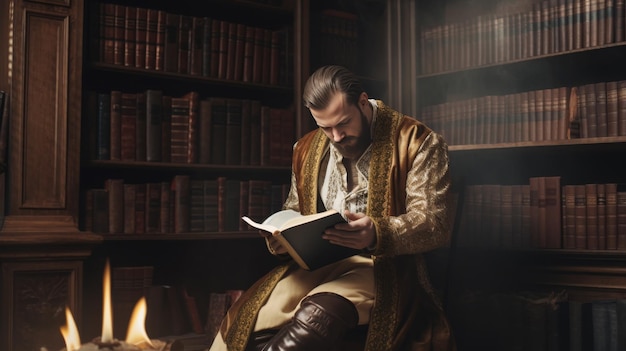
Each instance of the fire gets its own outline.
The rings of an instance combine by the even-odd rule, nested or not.
[[[79,332],[70,309],[66,308],[66,324],[60,328],[61,333],[65,341],[66,346],[65,351],[85,351],[98,350],[105,346],[112,350],[129,351],[147,350],[161,351],[166,345],[166,343],[158,340],[151,340],[148,336],[145,330],[145,321],[147,313],[147,306],[145,297],[142,297],[136,304],[131,315],[128,327],[127,335],[125,341],[118,341],[113,336],[111,297],[110,266],[107,259],[103,279],[103,316],[102,335],[90,343],[83,345],[81,344]]]
[[[79,349],[81,345],[79,333],[72,314],[69,307],[65,307],[65,312],[67,323],[68,324],[61,327],[61,332],[65,341],[67,351],[74,351]]]

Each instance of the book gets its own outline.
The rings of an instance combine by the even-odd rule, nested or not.
[[[317,214],[303,215],[293,210],[283,210],[275,213],[265,219],[262,223],[258,223],[246,216],[242,217],[250,226],[268,232],[278,239],[287,250],[291,257],[305,270],[314,270],[329,264],[360,253],[359,250],[333,244],[322,238],[323,231],[327,228],[346,221],[338,211],[332,209]]]

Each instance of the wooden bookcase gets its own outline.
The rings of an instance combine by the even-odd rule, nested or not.
[[[413,82],[416,100],[415,115],[448,139],[454,190],[464,199],[460,229],[453,242],[448,305],[450,317],[457,335],[460,349],[482,349],[486,342],[500,350],[536,349],[527,340],[540,340],[538,348],[554,342],[566,348],[577,340],[569,332],[570,315],[565,312],[577,302],[592,304],[601,300],[623,300],[626,296],[623,266],[626,256],[622,229],[620,202],[606,193],[605,201],[598,201],[594,192],[583,193],[575,213],[565,195],[565,187],[574,186],[617,184],[617,191],[622,192],[626,169],[620,159],[626,148],[626,135],[620,127],[626,125],[626,116],[621,109],[626,103],[619,89],[626,76],[619,58],[626,53],[623,3],[615,1],[492,1],[478,2],[458,0],[445,2],[417,1],[415,10],[416,48],[412,57],[418,68]],[[531,178],[544,178],[559,176],[558,197],[551,202],[542,188],[530,188],[528,202],[521,196],[511,205],[511,192],[519,185],[531,186]],[[540,298],[551,302],[552,311],[564,312],[556,320],[562,332],[547,336],[531,326],[538,323],[551,334],[555,329],[546,324],[546,316],[557,316],[544,312],[542,319],[533,307]],[[595,99],[586,100],[586,87],[601,87]],[[556,246],[547,247],[541,239],[544,235],[556,241]],[[612,242],[605,237],[612,232],[618,238]],[[578,234],[578,244],[570,241],[574,232]],[[554,229],[548,230],[540,223],[552,223]],[[571,21],[578,6],[579,20]],[[555,214],[545,216],[551,205]],[[494,341],[495,334],[504,336]]]
[[[85,46],[87,53],[83,68],[83,143],[81,162],[81,215],[83,229],[101,234],[104,240],[87,262],[86,298],[97,303],[86,305],[85,335],[98,335],[101,317],[101,275],[106,259],[110,260],[112,268],[153,266],[150,284],[183,288],[196,299],[201,321],[206,320],[210,293],[236,289],[245,289],[275,264],[275,259],[265,251],[264,242],[256,232],[239,226],[239,218],[254,207],[261,219],[270,214],[270,207],[282,202],[281,186],[290,182],[290,155],[285,156],[298,134],[295,123],[294,54],[294,3],[290,1],[222,1],[201,5],[194,2],[150,1],[119,2],[99,1],[86,4]],[[158,161],[148,160],[139,151],[145,136],[124,130],[125,117],[135,127],[150,114],[140,106],[151,106],[141,99],[148,90],[156,90],[172,99],[170,118],[163,118],[158,133],[161,144],[184,145],[183,159],[175,159],[175,149],[156,152]],[[156,183],[161,200],[170,197],[170,206],[156,200],[156,222],[150,225],[148,214],[136,214],[149,206],[117,202],[108,206],[109,227],[97,227],[97,203],[87,197],[91,189],[104,189],[106,179],[121,179],[125,187],[134,188],[137,195]],[[132,35],[141,31],[127,31],[128,25],[141,24],[141,20],[133,20],[119,28],[109,27],[119,17],[132,19],[132,15],[147,17],[147,37],[144,54],[138,38],[133,51]],[[105,122],[99,129],[99,120],[103,115],[94,103],[93,91],[108,101],[121,94],[121,108],[116,117],[114,102],[104,108],[119,122]],[[112,226],[112,212],[121,206],[125,209],[125,220],[134,211],[139,220],[134,220],[134,226],[117,220],[117,231]],[[114,316],[114,335],[123,339],[129,314]],[[176,107],[189,92],[197,92],[198,98],[184,103],[190,113]],[[183,140],[176,142],[177,120],[191,125],[183,127]],[[187,185],[177,189],[174,178],[189,177]],[[165,20],[162,29],[156,25],[151,27],[151,16]],[[156,37],[155,58],[151,61],[151,36]],[[265,182],[266,187],[248,187],[251,180]],[[218,179],[227,179],[228,187],[218,188]],[[190,324],[186,321],[181,330],[192,332]],[[115,300],[115,286],[123,282],[112,279]],[[164,136],[167,129],[173,130],[170,138]],[[152,312],[152,319],[165,318]],[[101,131],[110,135],[99,139]],[[244,102],[249,102],[246,116]],[[104,155],[97,152],[108,147]],[[259,190],[265,199],[257,198]],[[130,101],[125,111],[124,100]],[[114,201],[109,191],[108,201]]]

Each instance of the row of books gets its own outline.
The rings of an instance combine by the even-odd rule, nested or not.
[[[198,92],[192,91],[182,96],[167,96],[159,89],[150,89],[145,91],[135,92],[112,91],[108,92],[90,92],[88,104],[94,125],[90,127],[93,159],[106,160],[242,165],[289,166],[294,138],[294,112],[290,109],[264,106],[257,100],[214,97],[201,98]]]
[[[441,133],[451,145],[503,143],[512,142],[559,140],[582,138],[626,136],[626,80],[593,83],[572,87],[563,87],[539,90],[503,95],[493,95],[464,100],[447,102],[442,104],[427,106],[422,110],[422,121]]]
[[[192,16],[166,12],[162,10],[108,3],[102,3],[100,7],[99,44],[99,60],[104,63],[144,69],[210,77],[214,78],[260,84],[290,86],[293,75],[293,49],[291,28],[270,29],[208,17]]]
[[[564,140],[572,137],[570,124],[571,116],[569,105],[572,100],[570,96],[572,90],[564,87],[511,94],[487,96],[465,100],[449,102],[437,105],[426,106],[422,111],[421,120],[435,130],[442,134],[450,145],[503,143],[509,142],[553,140]]]
[[[248,225],[240,219],[244,215],[260,221],[281,208],[289,189],[288,184],[274,184],[266,180],[238,180],[221,177],[214,179],[193,179],[188,175],[177,175],[170,181],[135,184],[127,183],[122,179],[107,179],[103,188],[87,189],[85,197],[85,230],[107,234],[180,233],[219,232],[249,230]]]
[[[312,37],[312,47],[314,48],[315,64],[319,66],[330,64],[336,64],[345,66],[353,70],[357,68],[358,58],[358,16],[353,13],[331,9],[327,9],[320,12],[316,18],[317,23],[311,26],[317,31],[317,35]]]
[[[575,351],[601,351],[622,350],[626,349],[626,299],[616,299],[581,301],[569,299],[566,291],[559,292],[500,292],[496,293],[478,292],[465,294],[454,306],[452,319],[463,326],[457,328],[459,344],[470,349],[484,349],[485,341],[490,346],[485,349],[508,351],[558,351],[562,350]]]
[[[576,119],[579,121],[581,138],[594,137],[617,136],[626,136],[626,80],[602,82],[588,84],[577,87],[577,91],[578,111]]]
[[[626,28],[624,24],[624,2],[620,0],[544,0],[533,3],[526,11],[514,11],[506,13],[488,13],[454,23],[448,23],[423,30],[420,37],[421,53],[421,74],[430,74],[516,60],[610,44],[624,41]]]
[[[234,289],[221,292],[210,292],[205,296],[196,296],[191,294],[185,286],[153,284],[154,266],[118,266],[111,269],[111,292],[114,323],[114,335],[126,335],[126,328],[135,304],[145,296],[147,307],[147,313],[145,323],[146,332],[151,339],[160,339],[166,341],[168,345],[175,346],[185,350],[205,349],[209,347],[229,306],[241,296],[242,290]]]
[[[531,177],[528,184],[514,185],[485,184],[468,186],[465,190],[465,200],[457,244],[462,247],[483,247],[525,249],[529,248],[548,249],[615,250],[626,250],[626,191],[619,189],[617,183],[594,184],[562,185],[559,175],[549,177]]]

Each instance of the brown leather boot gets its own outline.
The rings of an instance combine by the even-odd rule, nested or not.
[[[268,341],[262,351],[315,351],[332,349],[348,330],[354,328],[358,322],[358,312],[352,302],[337,294],[331,293],[319,293],[308,297],[303,300],[300,307],[290,322],[279,330],[277,334]]]

